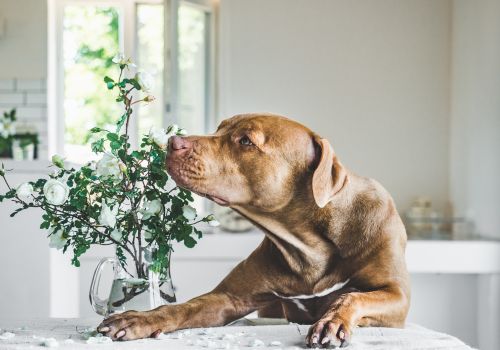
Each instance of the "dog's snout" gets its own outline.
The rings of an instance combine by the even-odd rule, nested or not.
[[[170,137],[169,142],[170,149],[174,151],[191,148],[191,142],[184,138],[179,136],[174,136]]]

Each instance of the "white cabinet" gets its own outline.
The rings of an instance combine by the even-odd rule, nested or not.
[[[5,201],[0,204],[0,314],[5,317],[48,317],[50,312],[50,250],[48,246],[47,232],[38,228],[41,222],[41,212],[37,210],[30,210],[22,212],[12,219],[9,214],[17,207],[12,203]],[[7,161],[5,165],[7,169],[17,169],[7,174],[12,187],[17,186],[21,183],[43,175],[43,171],[38,170],[45,168],[49,163],[38,164],[40,162],[19,162]],[[7,187],[0,177],[0,193],[6,193]]]
[[[178,302],[183,302],[197,296],[201,295],[210,291],[220,283],[238,263],[238,261],[226,260],[228,261],[214,259],[205,261],[185,259],[178,259],[173,261],[171,271]]]

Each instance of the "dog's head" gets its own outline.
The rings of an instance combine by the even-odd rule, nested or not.
[[[237,115],[222,122],[214,134],[206,136],[171,137],[166,164],[169,173],[178,185],[211,199],[221,205],[253,208],[264,211],[274,211],[284,207],[299,196],[303,200],[312,199],[321,207],[325,206],[346,181],[346,172],[336,157],[328,141],[319,137],[301,124],[280,116],[265,114]]]

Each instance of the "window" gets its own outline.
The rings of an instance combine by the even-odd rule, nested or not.
[[[152,93],[157,99],[154,103],[136,108],[131,123],[131,141],[134,145],[153,125],[165,126],[174,122],[180,124],[191,133],[204,133],[210,125],[213,107],[211,95],[213,63],[212,56],[212,8],[209,1],[196,0],[184,1],[170,0],[166,9],[161,0],[49,0],[49,131],[49,154],[62,154],[71,162],[82,163],[94,158],[89,146],[92,137],[88,131],[94,125],[106,127],[114,123],[120,114],[120,106],[114,103],[102,80],[104,75],[116,76],[117,68],[110,62],[116,53],[123,52],[128,56],[142,69],[151,73],[156,80]]]
[[[89,140],[89,130],[95,125],[105,128],[109,128],[120,114],[119,106],[110,102],[110,96],[102,82],[103,76],[108,75],[112,76],[116,74],[114,67],[111,60],[115,53],[120,51],[119,30],[119,25],[121,14],[119,8],[92,4],[88,5],[71,4],[64,7],[63,14],[62,45],[63,78],[62,101],[62,110],[64,117],[64,154],[72,162],[91,158],[92,154],[87,144]]]
[[[136,59],[138,66],[152,74],[156,79],[154,86],[151,92],[156,98],[156,102],[142,108],[139,106],[137,118],[138,128],[138,136],[142,135],[148,132],[153,125],[162,125],[163,121],[164,99],[163,100],[164,90],[164,11],[162,4],[147,4],[141,3],[137,4],[136,33],[138,49]]]
[[[210,109],[209,96],[210,89],[207,84],[210,80],[210,42],[209,38],[210,30],[210,12],[204,7],[187,2],[181,2],[178,12],[178,99],[179,107],[177,112],[179,120],[181,120],[183,127],[187,129],[190,133],[198,134],[206,132],[209,122]]]

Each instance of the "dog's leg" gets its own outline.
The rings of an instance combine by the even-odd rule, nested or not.
[[[396,327],[400,327],[404,326],[404,322],[408,309],[409,300],[403,290],[398,287],[389,287],[379,290],[367,292],[354,292],[343,294],[333,302],[328,310],[309,330],[306,342],[309,347],[326,347],[331,345],[346,346],[349,342],[353,328],[359,325],[366,325]]]
[[[285,318],[285,315],[281,301],[276,301],[258,310],[258,317],[263,318]]]
[[[166,305],[150,311],[144,312],[130,311],[114,315],[104,320],[98,328],[99,332],[116,340],[129,340],[148,337],[154,337],[163,332],[170,332],[180,329],[202,327],[222,326],[276,301],[276,297],[272,292],[271,286],[273,279],[270,267],[265,268],[266,262],[265,258],[266,254],[262,249],[257,249],[249,258],[241,263],[211,292],[193,299],[185,303],[176,305]]]
[[[203,327],[221,326],[226,324],[253,311],[251,307],[246,307],[245,303],[241,303],[235,300],[230,294],[215,291],[190,300],[185,303],[177,305],[165,305],[153,310],[144,312],[130,311],[113,315],[102,322],[98,329],[98,331],[110,337],[114,340],[129,340],[150,337],[154,337],[164,332],[171,332],[179,329]]]

